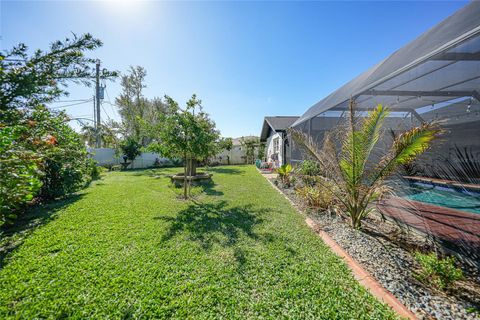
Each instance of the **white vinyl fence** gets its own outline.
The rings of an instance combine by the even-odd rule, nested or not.
[[[90,152],[94,160],[100,165],[119,165],[124,162],[122,155],[116,156],[115,153],[115,149],[111,148],[88,148],[88,152]],[[246,160],[245,149],[241,146],[235,146],[229,151],[225,150],[210,160],[220,164],[245,164]],[[131,164],[129,168],[139,169],[153,167],[157,158],[160,163],[164,163],[170,161],[166,158],[164,158],[155,153],[148,152],[144,152],[133,161],[133,167]]]
[[[124,162],[122,155],[116,157],[115,153],[115,149],[109,148],[89,148],[88,150],[91,154],[93,159],[100,165],[119,165]],[[144,152],[134,160],[132,165],[129,166],[129,168],[139,169],[152,167],[157,159],[162,163],[168,161],[168,159],[160,157],[158,154],[149,152]]]

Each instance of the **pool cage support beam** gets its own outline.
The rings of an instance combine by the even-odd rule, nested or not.
[[[473,97],[480,102],[480,94],[476,91],[417,91],[395,90],[369,90],[364,92],[359,95],[384,96],[411,96],[416,97],[414,96],[420,97],[424,96],[425,97],[464,97],[468,96]]]
[[[449,52],[451,53],[445,52],[447,53],[438,54],[438,55],[431,58],[431,60],[444,61],[480,61],[480,53],[471,53],[453,52]]]

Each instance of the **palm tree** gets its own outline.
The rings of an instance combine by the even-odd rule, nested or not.
[[[119,138],[118,138],[120,127],[119,129],[119,124],[113,121],[110,121],[105,124],[100,124],[100,136],[101,146],[105,148],[115,148],[118,146]],[[81,134],[83,141],[87,143],[90,146],[94,146],[96,141],[96,132],[94,127],[89,125],[84,125],[81,130]]]
[[[84,125],[81,129],[81,136],[83,141],[88,144],[89,147],[95,146],[96,137],[95,128],[92,126],[88,125]]]
[[[328,188],[324,186],[325,192],[331,192],[341,205],[342,211],[350,218],[352,227],[357,229],[361,227],[361,220],[373,210],[369,205],[380,198],[388,189],[385,184],[385,179],[395,172],[398,167],[409,163],[428,149],[433,139],[441,133],[440,128],[434,123],[424,123],[418,127],[413,128],[395,137],[391,146],[378,161],[372,161],[371,154],[381,135],[384,121],[390,111],[380,104],[370,112],[362,119],[356,116],[353,102],[351,102],[349,115],[345,132],[340,140],[341,146],[339,151],[334,140],[334,132],[328,133],[324,139],[323,148],[320,150],[312,138],[296,130],[290,130],[293,139],[309,156],[319,161],[323,169],[322,175],[335,184],[338,188]],[[318,182],[322,184],[322,178]]]

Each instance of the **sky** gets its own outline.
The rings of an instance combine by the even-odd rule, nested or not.
[[[203,102],[204,110],[208,112],[223,136],[237,137],[247,135],[259,135],[264,117],[275,115],[301,115],[311,106],[359,74],[388,56],[467,4],[467,1],[443,2],[424,1],[316,2],[201,2],[121,1],[0,1],[0,49],[5,50],[21,42],[27,44],[30,49],[46,49],[51,42],[76,34],[89,33],[102,40],[105,45],[87,56],[102,60],[102,67],[124,73],[132,66],[139,65],[147,69],[145,97],[161,97],[167,94],[183,105],[194,92]],[[121,89],[118,81],[108,82],[101,120],[109,119],[120,120],[114,102]],[[94,89],[72,84],[68,89],[70,95],[61,101],[91,99]],[[65,107],[68,114],[74,117],[93,118],[93,102]],[[55,107],[72,104],[67,102],[58,102]],[[78,124],[72,121],[72,125],[78,130]]]

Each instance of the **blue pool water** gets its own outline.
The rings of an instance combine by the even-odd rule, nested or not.
[[[476,193],[461,192],[450,188],[420,184],[414,183],[411,187],[409,194],[403,197],[405,198],[444,207],[452,208],[457,210],[480,214],[480,194]]]

